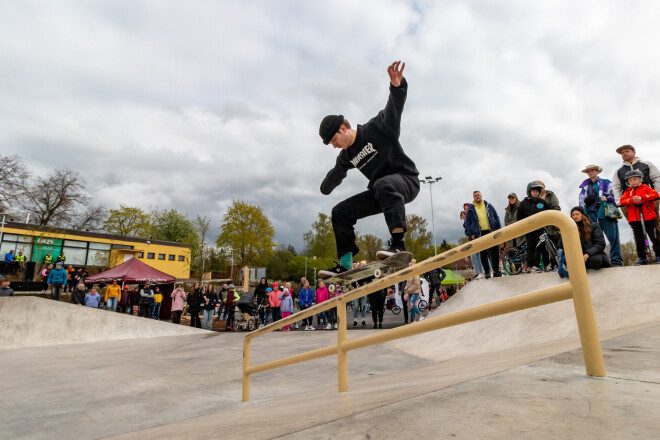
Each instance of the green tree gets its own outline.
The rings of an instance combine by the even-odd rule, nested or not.
[[[432,240],[432,233],[427,231],[427,220],[420,216],[414,214],[406,215],[407,232],[405,235],[405,240],[406,250],[412,253],[414,257],[417,261],[421,261],[433,255]]]
[[[139,208],[120,204],[118,209],[109,209],[108,216],[104,223],[103,228],[106,232],[125,236],[145,238],[149,237],[151,227],[149,215]]]
[[[258,262],[268,262],[273,252],[275,231],[270,221],[264,213],[261,207],[241,200],[233,200],[231,205],[223,217],[220,229],[221,233],[217,240],[217,245],[221,247],[228,247],[234,249],[235,260],[242,266],[254,264]]]
[[[293,280],[292,276],[290,264],[292,260],[296,257],[295,251],[292,246],[279,245],[271,257],[267,266],[267,272],[272,279],[277,280]]]
[[[156,207],[151,210],[150,237],[157,240],[167,241],[181,243],[189,245],[191,250],[191,261],[188,261],[189,267],[193,274],[198,275],[201,269],[200,265],[201,259],[194,257],[200,255],[201,249],[201,241],[195,225],[186,215],[179,212],[175,209],[161,210]]]
[[[360,260],[365,259],[370,262],[371,261],[376,261],[376,254],[379,250],[383,248],[383,244],[382,239],[374,235],[370,234],[366,234],[358,237],[357,244],[361,251],[355,256],[355,260]]]
[[[306,255],[313,256],[320,258],[332,258],[336,256],[336,246],[335,237],[331,221],[331,217],[323,213],[318,213],[318,218],[312,225],[312,229],[304,234],[303,237],[305,245],[305,251]]]

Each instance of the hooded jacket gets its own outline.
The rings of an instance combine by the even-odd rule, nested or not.
[[[299,298],[300,306],[303,307],[311,307],[314,301],[314,291],[312,287],[304,288],[305,287],[301,288],[299,294]]]
[[[656,219],[657,215],[655,211],[655,206],[653,200],[658,198],[659,194],[657,191],[644,184],[642,184],[636,188],[628,188],[621,198],[619,204],[632,207],[632,206],[637,206],[634,208],[629,208],[628,213],[628,222],[641,221],[640,213],[640,209],[645,221]],[[633,202],[633,196],[639,196],[643,199],[637,203]]]
[[[405,154],[399,141],[401,117],[407,94],[407,81],[403,78],[398,88],[390,84],[388,100],[384,109],[365,124],[357,126],[355,140],[353,144],[339,153],[334,168],[328,172],[321,185],[320,189],[322,194],[328,195],[341,183],[346,176],[349,169],[356,168],[369,180],[368,189],[372,188],[375,181],[385,176],[393,174],[402,174],[411,176],[411,182],[419,184],[418,177],[419,173],[413,161]]]
[[[258,304],[264,304],[266,303],[268,299],[268,295],[266,291],[266,288],[268,288],[268,284],[267,279],[265,284],[261,284],[261,280],[259,283],[256,287],[254,292],[254,296],[257,300]]]
[[[294,311],[293,301],[290,290],[286,288],[285,288],[283,292],[280,293],[279,298],[281,301],[281,310],[282,312],[286,312],[293,313]]]
[[[609,261],[609,260],[605,251],[606,244],[603,232],[598,223],[591,222],[591,232],[589,240],[587,241],[580,237],[582,252],[590,256],[601,255],[605,260]],[[577,227],[581,228],[584,227],[584,222],[580,222]]]
[[[329,299],[329,292],[326,286],[322,286],[324,287],[319,287],[316,292],[316,300],[317,304],[319,304]]]
[[[186,299],[186,294],[184,290],[176,288],[171,294],[172,302],[171,311],[182,311],[184,307],[184,302]]]
[[[47,284],[52,285],[50,284],[59,285],[67,285],[67,271],[61,268],[60,269],[54,268],[51,272],[48,277]]]
[[[476,238],[481,236],[481,229],[479,225],[479,221],[475,206],[470,203],[466,216],[466,220],[464,225],[466,236],[471,237],[473,234]],[[486,211],[491,232],[501,228],[501,224],[500,219],[495,209],[491,204],[484,200],[483,201],[486,207]]]

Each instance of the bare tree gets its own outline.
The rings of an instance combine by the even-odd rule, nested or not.
[[[4,156],[0,155],[0,211],[5,211],[14,208],[14,204],[21,192],[21,185],[29,179],[29,173],[22,159],[18,156]]]
[[[30,213],[35,223],[41,226],[51,225],[56,226],[61,226],[69,224],[80,209],[88,204],[89,198],[84,192],[85,181],[78,173],[65,169],[54,171],[45,177],[38,177],[31,181],[26,180],[20,184],[21,192],[17,199],[18,204],[23,211]]]
[[[105,206],[101,205],[94,205],[88,198],[84,204],[76,213],[72,215],[68,226],[72,229],[82,231],[88,231],[99,232],[103,230],[103,225],[107,215]]]

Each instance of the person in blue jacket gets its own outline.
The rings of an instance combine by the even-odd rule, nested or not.
[[[313,288],[311,288],[308,280],[304,279],[303,283],[303,287],[299,290],[299,296],[300,312],[312,306],[314,302],[314,292]],[[316,329],[313,326],[313,316],[303,319],[303,325],[305,325],[305,330],[307,331]]]
[[[501,224],[500,219],[495,209],[491,204],[484,200],[480,191],[473,191],[473,202],[469,207],[466,216],[465,227],[466,235],[473,240],[497,230],[501,228]],[[499,246],[497,245],[480,252],[480,258],[486,274],[486,278],[490,278],[490,273],[488,269],[490,259],[490,266],[493,271],[493,276],[497,277],[501,276],[499,261]]]
[[[48,286],[51,290],[52,299],[59,301],[60,294],[66,287],[68,281],[67,272],[62,267],[62,263],[57,263],[56,268],[51,271],[48,277],[47,282]]]

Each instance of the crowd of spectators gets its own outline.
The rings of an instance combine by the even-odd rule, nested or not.
[[[658,215],[658,190],[660,186],[660,173],[654,165],[637,157],[635,147],[625,144],[615,151],[621,156],[622,164],[615,172],[612,181],[599,176],[603,170],[599,165],[589,165],[581,171],[589,176],[578,186],[577,205],[571,209],[571,216],[578,227],[585,265],[590,269],[623,265],[618,220],[624,217],[628,220],[634,236],[637,254],[636,265],[644,265],[652,261],[660,264],[660,247]],[[500,267],[500,252],[507,247],[526,247],[526,266],[523,271],[529,273],[557,270],[558,261],[554,261],[543,246],[537,246],[541,236],[546,234],[556,248],[561,249],[562,243],[559,231],[555,226],[548,226],[505,243],[503,247],[495,246],[470,257],[477,279],[503,276]],[[504,214],[505,226],[547,210],[561,210],[557,195],[546,188],[542,181],[536,180],[527,185],[525,197],[521,202],[515,192],[510,192]],[[484,199],[480,191],[474,190],[472,203],[465,203],[460,214],[466,236],[470,241],[501,229],[502,225],[496,208]],[[655,254],[654,258],[648,258],[651,245]],[[609,243],[608,253],[605,237]]]

